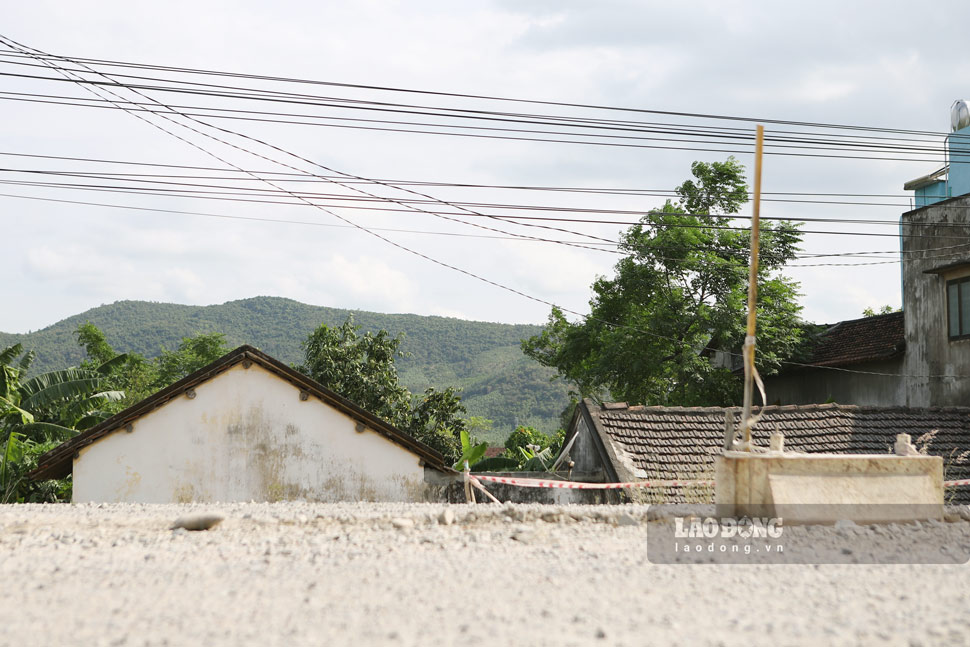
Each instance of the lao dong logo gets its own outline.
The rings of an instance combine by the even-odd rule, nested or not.
[[[690,519],[685,525],[685,518],[679,517],[675,519],[675,538],[715,538],[728,539],[736,537],[744,539],[757,538],[781,538],[783,531],[783,522],[782,518],[755,517],[727,518],[718,519],[709,517],[703,519],[695,517]]]

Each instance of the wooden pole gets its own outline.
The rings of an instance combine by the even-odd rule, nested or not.
[[[466,459],[464,463],[463,479],[464,489],[467,503],[477,503],[470,478],[470,468],[469,463]]]
[[[756,141],[752,221],[751,226],[751,249],[749,273],[748,308],[746,337],[743,349],[744,369],[744,385],[743,406],[741,422],[743,433],[743,447],[749,449],[751,440],[750,420],[753,396],[753,389],[757,304],[757,289],[759,242],[760,204],[764,127],[758,124],[756,132]]]

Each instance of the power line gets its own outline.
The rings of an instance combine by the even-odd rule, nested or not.
[[[187,215],[232,220],[338,228],[357,229],[351,225],[300,220],[244,216],[135,206],[96,202],[60,199],[4,193],[0,193],[0,197],[4,197],[37,201],[87,206],[91,206],[148,212],[165,213],[176,215]],[[393,228],[371,227],[376,231],[469,238],[509,240],[515,241],[560,243],[565,241],[546,239],[464,233]],[[606,246],[610,243],[599,243]]]
[[[626,187],[591,187],[508,184],[488,184],[469,182],[451,182],[383,178],[372,181],[400,185],[439,187],[499,189],[576,193],[603,194],[626,196],[677,197],[676,189],[653,189]],[[136,161],[20,153],[9,151],[0,151],[0,156],[8,156],[89,163],[136,166],[231,173],[234,169]],[[762,192],[763,195],[900,198],[912,197],[906,194],[888,194],[788,191]],[[273,176],[293,182],[326,182],[328,177],[304,172],[300,173],[250,169],[245,172]],[[248,179],[234,176],[170,175],[155,173],[115,173],[102,172],[90,174],[98,176],[137,176],[171,178],[233,180]],[[371,180],[364,180],[364,184],[371,184]],[[838,204],[854,204],[847,202]]]
[[[568,102],[437,91],[386,86],[347,83],[286,77],[217,71],[193,68],[134,63],[104,59],[69,57],[47,54],[43,54],[38,57],[46,61],[51,60],[79,65],[85,63],[99,65],[140,69],[149,69],[187,74],[217,76],[355,89],[468,99],[587,109],[631,113],[733,121],[843,130],[943,137],[949,134],[943,132],[802,121],[773,119],[754,117],[657,110],[593,104],[572,103]],[[33,54],[14,54],[33,57]]]
[[[476,279],[527,298],[556,308],[557,306],[550,302],[509,287],[463,269],[440,261],[420,252],[413,250],[373,232],[364,227],[346,219],[326,209],[322,210],[368,233],[398,248],[426,259],[439,265],[462,273]],[[219,157],[207,149],[189,141],[154,123],[148,121],[155,127],[206,153],[225,164],[228,164],[241,171],[242,169]],[[259,154],[237,146],[224,141],[173,120],[169,120],[179,125],[192,131],[238,149],[277,163],[283,164]],[[629,328],[640,333],[674,342],[683,346],[683,343],[673,338],[667,337],[648,331],[635,329],[627,326],[622,327]],[[282,152],[286,152],[278,148],[255,139],[238,133],[233,133],[239,136],[244,137],[271,147]],[[569,312],[575,314],[588,320],[593,319],[593,317],[562,308],[559,309],[565,312]],[[12,43],[14,48],[23,48],[19,44],[6,38],[0,37],[0,39],[8,43]],[[256,179],[260,179],[270,185],[275,186],[269,181],[262,178],[253,177]],[[198,122],[204,125],[215,128],[219,130],[226,130],[209,125],[204,122]],[[617,325],[606,321],[600,320],[610,326],[617,327]],[[144,118],[136,114],[132,113],[135,116],[144,120]],[[733,356],[738,354],[731,353]]]
[[[434,107],[417,111],[418,106],[382,103],[377,105],[395,105],[413,109],[404,110],[382,107],[369,107],[373,102],[355,101],[351,103],[311,103],[318,107],[390,112],[403,114],[505,122],[517,124],[567,126],[584,129],[711,137],[748,142],[752,136],[746,131],[733,134],[714,133],[692,127],[661,124],[606,125],[600,120],[579,120],[557,116],[525,115],[530,119],[503,117],[483,117],[480,110],[471,115],[445,114],[439,111],[457,109]],[[682,142],[695,140],[690,139],[664,138],[561,131],[552,131],[460,125],[449,123],[442,126],[433,123],[380,119],[370,119],[299,113],[287,113],[189,105],[169,105],[183,114],[185,110],[205,110],[232,114],[259,115],[263,117],[238,117],[242,119],[309,125],[321,125],[314,122],[270,120],[265,117],[290,117],[306,119],[351,121],[372,123],[547,134],[560,134],[620,139],[639,139]],[[784,137],[774,134],[768,138],[768,147],[832,150],[871,149],[878,152],[929,153],[941,152],[938,142],[927,142],[920,146],[884,143],[877,141],[850,141],[843,139],[819,139],[817,134],[804,134],[800,138]],[[87,99],[70,96],[14,92],[3,92],[9,99],[78,106],[121,108],[103,99]],[[278,102],[286,100],[260,96],[196,92],[207,97],[252,99]],[[132,101],[118,102],[134,109],[159,112],[152,104]],[[158,86],[136,86],[140,89],[192,93],[192,91]],[[29,77],[38,80],[63,80],[50,77]],[[194,114],[194,116],[218,116],[211,112],[204,115]],[[804,146],[798,144],[816,144]]]
[[[280,193],[296,201],[268,199],[274,194],[262,196],[230,197],[241,193],[237,191],[213,191],[201,189],[174,189],[159,187],[144,188],[112,185],[97,185],[61,182],[42,182],[11,180],[0,180],[0,184],[104,192],[177,197],[184,198],[298,206],[329,207],[392,213],[407,213],[413,209],[397,209],[386,206],[367,206],[359,204],[339,204],[314,202],[315,196],[279,188]],[[656,227],[734,231],[749,231],[748,227],[719,224],[669,223],[658,224],[626,220],[575,218],[556,216],[533,216],[518,214],[499,215],[471,212],[460,214],[462,218],[490,218],[513,224],[527,224],[536,222],[579,223],[585,224]],[[923,238],[946,239],[970,237],[964,234],[954,234],[942,235],[919,233],[914,234],[810,229],[798,229],[800,234],[902,238]],[[875,220],[779,217],[761,217],[765,221],[788,222],[802,222],[898,226],[899,222]],[[680,213],[670,212],[671,216],[713,217],[731,220],[749,220],[751,216],[740,214],[721,215]],[[458,215],[453,212],[444,212],[421,209],[418,213],[441,216]],[[542,211],[543,207],[523,205],[518,209],[531,209]],[[660,210],[653,209],[633,214],[659,214]],[[364,198],[344,197],[346,201],[363,202]],[[496,208],[517,208],[513,206],[496,205]],[[584,235],[570,229],[563,232]],[[325,198],[329,200],[342,199],[338,196]],[[951,224],[946,226],[960,228],[959,224]],[[386,200],[400,205],[399,200]],[[571,208],[565,211],[585,211]],[[550,207],[551,210],[564,210]]]
[[[735,154],[746,154],[748,150],[741,148],[716,148],[701,146],[685,146],[601,141],[602,138],[649,140],[665,142],[690,142],[716,144],[722,143],[702,140],[661,137],[606,136],[581,133],[568,133],[519,129],[474,128],[483,131],[502,130],[523,133],[562,135],[576,138],[583,137],[587,139],[563,139],[554,137],[501,135],[426,129],[341,123],[325,123],[239,116],[230,114],[188,112],[174,109],[171,105],[165,111],[141,107],[104,106],[7,97],[0,97],[6,100],[19,100],[108,109],[121,109],[133,112],[144,112],[157,115],[177,115],[190,118],[201,117],[220,119],[251,121],[371,131],[473,138],[477,139],[584,145],[638,149],[673,150]],[[898,157],[886,156],[894,152],[915,155],[922,151],[914,152],[886,150],[886,155],[861,155],[797,152],[788,152],[781,150],[765,150],[766,155],[812,158],[932,163],[939,164],[945,162],[945,154],[941,152],[938,157]],[[151,86],[130,86],[118,83],[83,81],[93,85],[148,91],[185,92],[190,91]],[[847,151],[859,146],[806,146],[768,143],[768,147],[798,149]],[[461,129],[465,126],[425,124],[425,127]],[[43,79],[59,81],[74,81],[49,77],[38,77]],[[970,163],[965,160],[949,160],[951,164]],[[318,119],[340,119],[335,117],[314,117]],[[369,120],[351,119],[360,122]]]

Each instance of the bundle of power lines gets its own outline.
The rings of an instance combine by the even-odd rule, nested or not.
[[[0,91],[0,100],[123,111],[218,161],[216,167],[32,154],[20,151],[0,151],[1,158],[22,163],[20,167],[0,163],[0,184],[37,189],[165,197],[209,201],[309,207],[338,219],[343,224],[153,208],[38,195],[0,194],[5,197],[218,218],[355,228],[405,252],[525,298],[551,306],[556,304],[435,258],[388,238],[383,232],[509,239],[556,244],[613,254],[620,254],[618,240],[577,230],[581,224],[630,226],[638,223],[646,211],[514,201],[445,200],[430,193],[433,189],[484,189],[522,196],[606,196],[677,199],[673,189],[492,184],[364,177],[336,169],[229,126],[237,123],[254,122],[480,139],[736,154],[749,154],[755,131],[748,124],[758,122],[774,126],[765,141],[765,155],[946,164],[944,133],[605,106],[362,85],[51,55],[0,36],[0,76],[53,88],[42,92]],[[908,207],[904,194],[788,193],[765,193],[763,200],[799,204]],[[346,211],[422,214],[488,232],[474,234],[400,227],[366,228]],[[863,257],[863,262],[798,264],[792,267],[899,263],[899,250],[800,253],[797,258]],[[899,228],[896,220],[865,219],[762,217],[771,220]],[[913,233],[801,228],[801,233],[838,236],[954,238]],[[920,250],[920,258],[946,258],[967,253],[970,237],[965,242]],[[277,170],[243,166],[214,151],[218,147],[245,154]],[[731,224],[716,224],[716,228],[746,230]],[[751,217],[731,214],[732,221]],[[529,228],[525,234],[508,226]],[[68,95],[68,88],[84,91]]]

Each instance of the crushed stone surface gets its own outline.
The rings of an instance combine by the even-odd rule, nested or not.
[[[969,645],[970,627],[965,612],[970,606],[970,568],[965,564],[797,564],[793,565],[655,564],[647,560],[647,535],[657,523],[645,506],[470,505],[281,503],[160,505],[110,504],[0,506],[0,576],[7,598],[0,608],[0,645],[557,645]],[[970,522],[953,513],[950,522],[879,526],[804,527],[793,532],[820,550],[847,534],[890,545],[935,541],[970,552]],[[175,519],[223,518],[207,530],[172,529]]]

